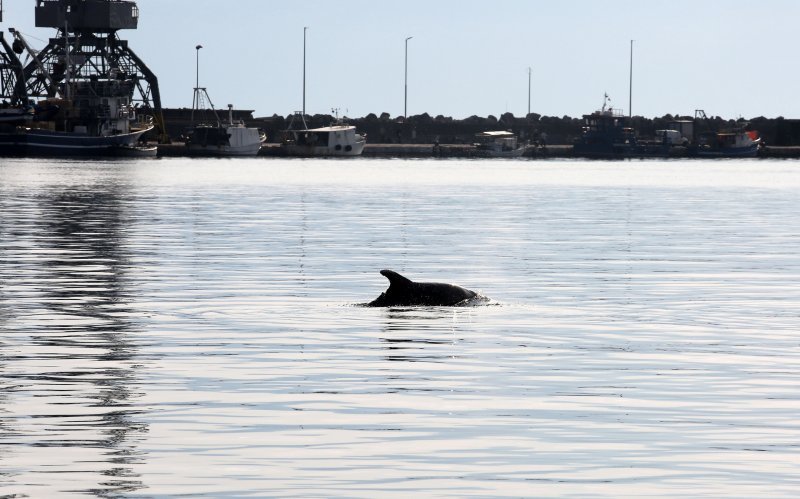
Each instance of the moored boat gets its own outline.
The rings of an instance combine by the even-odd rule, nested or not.
[[[635,132],[628,124],[628,120],[623,114],[621,110],[609,107],[609,98],[606,93],[602,108],[592,114],[584,115],[584,125],[581,135],[573,146],[573,155],[594,158],[611,158],[630,157],[638,155],[642,149],[638,146]]]
[[[116,85],[107,86],[98,81],[74,84],[74,98],[70,100],[60,99],[48,99],[39,103],[33,116],[22,124],[0,126],[0,154],[39,156],[71,156],[116,155],[117,149],[135,147],[146,133],[154,128],[152,120],[149,116],[137,116],[135,109],[128,105],[129,92],[133,91],[121,82]]]
[[[48,81],[54,95],[37,102],[18,98],[27,105],[5,106],[0,112],[0,154],[36,156],[97,155],[115,155],[118,149],[135,147],[143,135],[154,128],[153,117],[139,114],[138,109],[132,105],[133,94],[138,84],[136,78],[115,68],[110,68],[87,75],[79,71],[73,72],[70,53],[72,46],[78,42],[64,30],[61,35],[65,49],[64,57],[67,62],[60,68],[54,67],[42,73],[42,79]],[[40,53],[31,49],[19,31],[12,31],[20,51],[25,50],[35,66],[43,72],[46,67],[40,59]]]
[[[699,157],[724,158],[749,158],[756,157],[760,149],[761,140],[758,136],[757,132],[740,130],[738,131],[724,131],[700,135],[697,143],[689,148],[689,154]]]
[[[195,155],[218,156],[254,156],[258,154],[262,145],[266,140],[266,135],[256,128],[246,127],[242,121],[234,122],[232,112],[233,106],[229,105],[229,120],[227,124],[219,123],[200,123],[187,130],[185,142],[189,153]]]
[[[520,144],[517,136],[513,133],[509,131],[487,131],[476,134],[476,140],[475,145],[478,156],[497,158],[515,158],[520,157],[527,151],[527,144]]]
[[[357,132],[355,126],[349,125],[338,119],[329,126],[310,129],[305,125],[305,120],[303,119],[304,128],[295,130],[291,129],[285,131],[286,138],[281,142],[281,149],[284,154],[291,156],[316,157],[347,156],[361,156],[366,143],[366,136]]]
[[[762,146],[762,142],[757,131],[753,130],[746,130],[746,124],[727,130],[715,130],[711,120],[707,116],[704,110],[697,109],[695,113],[693,128],[694,137],[688,149],[689,156],[712,158],[741,158],[756,157]],[[697,134],[697,129],[702,126],[707,131]]]
[[[212,102],[206,88],[199,87],[199,52],[204,46],[196,45],[197,63],[196,69],[197,78],[193,96],[192,117],[192,126],[184,132],[184,141],[188,152],[193,155],[216,156],[254,156],[258,154],[262,145],[266,140],[266,135],[256,128],[246,127],[242,121],[234,122],[233,115],[233,105],[228,104],[229,118],[227,124],[222,123]],[[195,114],[208,118],[209,112],[213,119],[195,122]],[[210,109],[205,108],[206,101]]]

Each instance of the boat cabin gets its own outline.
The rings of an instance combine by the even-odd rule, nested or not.
[[[313,129],[297,130],[289,130],[290,139],[288,141],[294,148],[303,149],[314,150],[318,152],[327,151],[333,153],[351,153],[357,146],[363,148],[364,137],[358,134],[354,126],[342,125],[334,125],[330,126]]]
[[[476,141],[475,145],[480,149],[482,149],[516,150],[518,146],[518,139],[516,135],[509,131],[486,131],[476,134]]]

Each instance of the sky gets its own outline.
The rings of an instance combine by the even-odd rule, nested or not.
[[[666,114],[693,115],[695,109],[704,109],[708,115],[729,118],[777,117],[800,118],[800,65],[796,59],[796,23],[800,16],[800,0],[603,0],[401,0],[280,0],[138,0],[140,28],[119,33],[158,76],[163,107],[191,107],[195,76],[195,46],[200,43],[200,80],[217,108],[253,109],[256,116],[287,115],[302,108],[303,32],[306,26],[306,109],[309,114],[330,113],[335,107],[345,116],[360,117],[372,113],[404,114],[405,38],[413,37],[408,43],[408,113],[459,117],[528,113],[528,72],[531,67],[531,111],[542,115],[578,117],[600,108],[607,92],[613,106],[628,113],[630,48],[633,39],[633,114],[654,118]],[[32,46],[42,49],[55,30],[34,27],[34,0],[4,0],[3,32],[12,26],[24,33]]]

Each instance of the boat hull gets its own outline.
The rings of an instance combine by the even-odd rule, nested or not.
[[[253,156],[257,155],[266,139],[265,135],[261,134],[257,129],[240,126],[210,126],[202,125],[194,128],[189,134],[189,139],[186,143],[188,154],[198,156],[216,156],[220,157],[233,156]]]
[[[622,158],[635,157],[640,154],[639,148],[634,145],[628,144],[575,144],[573,147],[573,155],[581,157],[601,159],[614,158]]]
[[[153,127],[129,133],[106,136],[93,136],[85,134],[35,129],[27,129],[4,133],[0,133],[0,153],[8,155],[39,156],[115,156],[120,149],[134,148],[143,135],[152,129]]]
[[[292,144],[282,144],[282,150],[287,156],[308,157],[345,157],[360,156],[363,152],[365,146],[365,142],[357,142],[343,147],[338,150],[334,147],[322,146],[315,146]]]
[[[711,148],[695,148],[690,150],[690,154],[698,157],[711,158],[752,158],[757,157],[759,150],[758,144],[755,144],[747,146],[741,147],[721,148],[717,149]]]
[[[524,155],[528,148],[526,147],[520,147],[520,148],[509,150],[499,150],[483,149],[479,148],[477,151],[477,155],[481,157],[490,158],[518,158]]]
[[[366,136],[358,134],[354,126],[343,124],[335,124],[330,126],[312,129],[294,130],[288,130],[289,137],[281,145],[281,150],[284,155],[304,157],[350,157],[362,155],[366,142]]]
[[[192,144],[187,145],[188,154],[199,156],[217,156],[221,157],[230,156],[254,156],[258,154],[263,143],[259,142],[258,143],[239,146],[221,145],[212,145]]]

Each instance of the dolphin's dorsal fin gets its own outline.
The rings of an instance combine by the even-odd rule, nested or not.
[[[380,273],[388,279],[390,283],[390,287],[393,286],[405,287],[409,286],[413,284],[413,282],[405,277],[391,270],[381,270]]]

